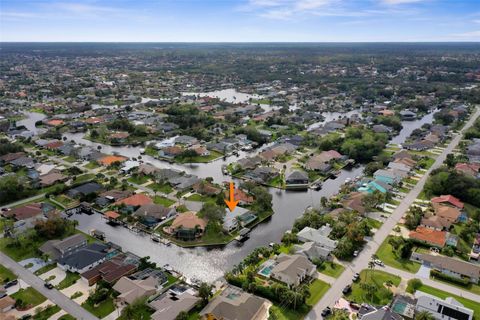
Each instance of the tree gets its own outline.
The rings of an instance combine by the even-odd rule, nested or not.
[[[212,285],[205,282],[202,282],[199,287],[198,294],[202,301],[205,306],[207,304],[209,299],[212,295],[212,291],[213,287]]]
[[[202,208],[199,212],[199,216],[204,218],[208,220],[210,222],[220,222],[222,221],[224,216],[225,216],[225,208],[224,206],[220,206],[214,203],[206,202]]]
[[[370,262],[369,260],[368,267],[369,269],[370,279],[372,279],[373,272],[376,266],[375,262],[372,259]]]
[[[182,311],[176,316],[175,320],[188,320],[189,316],[188,312],[184,311]]]
[[[415,318],[417,320],[435,320],[435,317],[429,312],[425,310],[423,311],[419,311],[421,312],[416,313]]]

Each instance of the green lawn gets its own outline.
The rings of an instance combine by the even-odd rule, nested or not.
[[[277,320],[294,320],[303,319],[306,314],[307,314],[308,310],[306,312],[305,310],[299,311],[292,310],[278,305],[273,305],[270,309],[270,318],[268,319]]]
[[[145,301],[143,304],[139,305],[136,304],[132,314],[129,316],[127,316],[122,312],[121,316],[116,320],[147,320],[151,318],[151,315],[155,312],[149,306],[145,304]]]
[[[323,296],[329,289],[330,285],[318,279],[315,279],[309,286],[311,296],[306,300],[306,303],[310,306],[314,306]]]
[[[367,223],[370,227],[378,230],[382,225],[383,223],[375,219],[370,218],[366,217],[368,218],[365,218]]]
[[[127,181],[136,184],[141,185],[149,181],[151,179],[147,176],[143,175],[135,175],[137,176],[133,176],[127,179]]]
[[[109,297],[96,306],[94,306],[86,301],[86,302],[82,304],[82,307],[94,315],[99,318],[104,318],[115,310],[115,306],[112,298],[110,297]]]
[[[56,263],[51,263],[41,268],[34,272],[35,275],[40,275],[45,273],[55,268],[56,267]]]
[[[17,279],[17,277],[13,272],[2,265],[0,263],[0,284],[5,283],[12,280]]]
[[[157,192],[161,192],[167,194],[171,193],[173,190],[173,188],[169,185],[165,183],[166,184],[162,184],[155,183],[148,185],[148,189],[149,188]]]
[[[59,290],[61,290],[69,287],[76,283],[77,280],[80,279],[80,275],[77,273],[73,273],[68,271],[67,270],[65,279],[64,279],[55,287]]]
[[[46,320],[48,319],[58,312],[61,311],[61,308],[55,305],[51,305],[53,306],[49,306],[41,311],[41,312],[35,314],[33,317],[34,320]]]
[[[221,157],[223,156],[223,154],[219,152],[215,151],[210,151],[210,155],[206,156],[200,156],[185,158],[175,158],[175,162],[180,163],[206,163]]]
[[[34,307],[42,303],[47,300],[46,297],[45,297],[33,288],[29,287],[25,289],[21,289],[17,292],[10,296],[16,300],[20,299],[27,305],[28,305],[33,308]]]
[[[168,207],[175,203],[176,202],[172,200],[161,196],[155,196],[153,200],[155,204],[159,204],[165,207]]]
[[[478,284],[474,284],[470,283],[468,286],[464,286],[445,280],[438,278],[430,278],[433,280],[438,282],[442,282],[451,286],[457,287],[463,290],[469,291],[475,294],[480,295],[480,285]]]
[[[467,308],[472,309],[474,312],[474,319],[476,320],[480,320],[480,303],[446,292],[426,285],[421,285],[421,286],[418,290],[435,296],[444,299],[448,297],[452,297],[461,303]]]
[[[68,314],[64,315],[57,320],[74,320],[77,319],[72,316]]]
[[[92,161],[85,165],[85,168],[90,169],[94,169],[99,167],[101,166],[97,163],[93,161]]]
[[[68,162],[73,163],[77,161],[77,160],[76,158],[72,156],[69,156],[62,159]]]
[[[318,271],[324,274],[332,277],[337,278],[342,274],[345,268],[341,265],[333,262],[325,261],[321,266],[317,268]]]
[[[216,198],[214,197],[206,196],[199,194],[195,193],[186,198],[186,200],[192,201],[207,202],[216,202]]]
[[[385,240],[381,245],[377,251],[376,254],[380,260],[382,260],[385,264],[395,268],[404,270],[412,273],[416,273],[419,269],[421,265],[408,259],[402,259],[395,254],[392,247],[388,242],[390,236],[385,239]]]
[[[20,261],[28,258],[37,257],[38,255],[37,248],[44,242],[32,241],[27,244],[29,245],[16,246],[12,246],[14,240],[10,238],[0,238],[0,251],[6,254],[16,261]]]
[[[77,176],[74,182],[76,184],[78,184],[89,181],[95,178],[97,176],[94,174],[86,173],[88,174],[82,174],[84,175]]]
[[[73,203],[77,202],[77,200],[72,199],[69,197],[65,195],[59,195],[52,198],[52,199],[57,202],[64,206],[64,207],[68,207],[69,206]]]
[[[388,281],[392,282],[394,286],[398,286],[401,281],[400,277],[378,270],[363,270],[360,274],[360,280],[352,284],[352,291],[346,295],[347,299],[351,300],[357,303],[372,303],[375,305],[384,305],[390,303],[393,293],[383,285]],[[362,284],[369,284],[374,286],[374,289],[370,295],[362,288]]]

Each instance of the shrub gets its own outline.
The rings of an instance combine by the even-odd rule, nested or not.
[[[439,271],[435,270],[431,270],[430,272],[430,276],[433,277],[437,278],[460,285],[464,286],[468,286],[470,284],[470,280],[467,278],[458,278],[444,274]]]
[[[421,280],[417,279],[414,278],[414,279],[409,280],[407,284],[408,284],[406,291],[413,294],[414,292],[420,288],[423,284]]]

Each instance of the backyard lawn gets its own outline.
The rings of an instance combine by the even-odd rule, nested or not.
[[[42,242],[32,241],[28,241],[28,243],[22,243],[22,246],[13,246],[14,240],[10,238],[0,238],[0,251],[6,254],[16,261],[20,261],[25,259],[34,257],[38,256],[37,249],[39,247],[44,243]]]
[[[16,279],[17,277],[13,272],[2,265],[0,263],[0,284],[2,284],[12,280]]]
[[[412,273],[416,273],[419,269],[421,265],[408,259],[403,259],[397,256],[394,252],[392,246],[388,242],[391,236],[388,236],[378,249],[376,253],[378,259],[382,260],[385,264],[395,268],[404,270]]]
[[[96,177],[95,174],[91,174],[87,173],[88,174],[82,174],[84,175],[77,176],[74,182],[76,184],[78,184],[89,181],[95,178]]]
[[[149,181],[151,179],[147,176],[143,175],[136,175],[127,179],[127,181],[136,184],[141,185]]]
[[[83,302],[82,307],[94,315],[99,318],[104,318],[115,310],[115,306],[112,298],[110,297],[103,301],[99,304],[95,306],[88,302],[88,299],[84,304]]]
[[[42,303],[47,300],[46,297],[45,297],[33,288],[29,287],[25,289],[21,289],[17,292],[11,295],[12,298],[23,301],[24,304],[29,306],[33,308],[34,307]]]
[[[474,319],[476,320],[480,320],[480,303],[446,292],[429,286],[425,285],[422,284],[418,290],[435,296],[444,299],[448,297],[452,297],[461,303],[467,308],[472,309],[474,312]]]
[[[175,203],[176,202],[172,200],[164,197],[159,196],[155,196],[154,199],[153,198],[155,204],[159,204],[165,207],[168,207]]]
[[[341,265],[333,262],[324,262],[322,265],[317,268],[318,271],[324,274],[332,277],[337,278],[342,274],[345,268]]]
[[[352,291],[346,295],[347,299],[351,300],[357,303],[371,303],[374,305],[385,305],[389,303],[393,295],[392,293],[385,284],[391,281],[391,284],[396,287],[400,284],[402,278],[379,270],[363,270],[360,274],[360,280],[352,284]],[[372,285],[372,291],[369,293],[363,289],[364,284]]]

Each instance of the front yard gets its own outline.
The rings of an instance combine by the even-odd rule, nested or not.
[[[395,268],[407,271],[413,273],[415,273],[419,270],[421,265],[408,259],[403,259],[396,254],[392,247],[388,242],[391,236],[388,236],[378,249],[376,253],[378,259],[382,260],[385,264]]]
[[[2,284],[15,279],[17,278],[15,274],[13,272],[2,265],[0,263],[0,284]]]
[[[108,298],[96,305],[91,304],[88,300],[84,303],[83,302],[82,307],[94,315],[99,318],[103,318],[107,316],[115,310],[115,305],[113,300],[110,296]]]
[[[323,262],[322,265],[317,268],[317,270],[321,273],[334,278],[338,278],[343,272],[345,269],[342,265],[334,263],[335,262],[326,261],[328,262]]]
[[[375,305],[386,305],[391,301],[393,294],[388,285],[397,287],[401,281],[400,277],[378,270],[363,270],[360,274],[360,278],[357,282],[352,284],[351,292],[346,295],[346,298],[357,303],[371,303]]]
[[[68,271],[67,270],[65,279],[64,279],[55,287],[59,290],[61,290],[69,287],[76,283],[76,281],[80,279],[80,275],[77,273],[73,273]]]
[[[33,288],[29,287],[25,289],[21,289],[15,293],[10,296],[17,301],[18,304],[19,299],[22,303],[20,304],[25,307],[25,309],[29,309],[34,307],[42,303],[47,300],[43,295]]]

